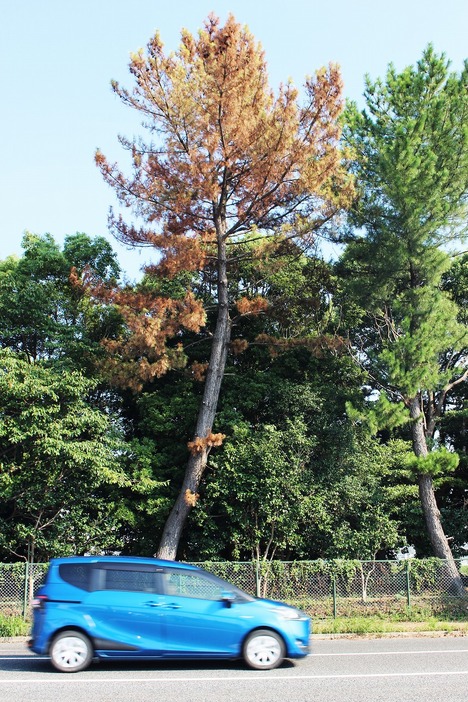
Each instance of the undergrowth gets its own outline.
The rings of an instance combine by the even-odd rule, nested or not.
[[[369,617],[339,617],[313,621],[313,633],[318,634],[364,634],[397,633],[405,632],[410,633],[443,631],[449,633],[454,631],[468,636],[468,620],[462,621],[451,621],[434,617],[409,619],[405,620],[387,619],[375,616]]]
[[[31,625],[20,616],[8,616],[0,614],[0,637],[7,637],[26,636],[29,632]]]

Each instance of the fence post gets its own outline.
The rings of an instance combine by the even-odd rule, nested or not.
[[[29,559],[27,559],[25,563],[25,575],[24,579],[23,598],[23,618],[25,619],[27,615],[28,610],[29,578]]]
[[[336,579],[335,575],[333,575],[332,580],[333,604],[333,617],[336,618],[337,616],[337,608],[336,587]]]
[[[407,597],[407,604],[408,608],[411,608],[411,594],[410,573],[410,559],[407,559],[406,564],[406,575]]]
[[[255,562],[255,577],[256,591],[256,595],[257,597],[261,597],[261,579],[260,568],[259,559],[257,558]]]

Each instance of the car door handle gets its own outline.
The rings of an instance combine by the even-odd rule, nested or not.
[[[144,605],[154,608],[160,608],[177,609],[181,608],[181,605],[174,603],[159,602],[153,601],[147,601]]]

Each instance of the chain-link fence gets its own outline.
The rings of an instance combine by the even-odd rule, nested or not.
[[[48,565],[46,564],[32,564],[21,562],[6,564],[0,563],[0,613],[6,615],[22,615],[26,616],[29,612],[31,600],[36,589],[43,583]]]
[[[458,593],[454,595],[453,580],[445,561],[433,558],[392,561],[366,561],[350,560],[279,562],[205,562],[196,564],[236,585],[245,591],[258,596],[284,601],[299,607],[317,619],[340,615],[390,614],[417,606],[424,608],[427,613],[439,614],[449,607],[459,606],[466,610],[466,599]],[[0,565],[0,614],[28,616],[31,600],[36,590],[43,582],[48,564],[13,563]],[[467,592],[468,576],[462,576],[465,581],[465,596]]]
[[[465,582],[465,597],[455,590],[453,578],[445,561],[433,558],[392,561],[368,561],[346,560],[256,563],[199,563],[206,569],[232,582],[247,591],[259,596],[284,601],[299,607],[316,618],[342,615],[357,616],[386,613],[390,614],[418,607],[434,615],[450,608],[454,611],[459,606],[465,610],[467,606],[465,598],[468,593],[468,577],[461,575]]]

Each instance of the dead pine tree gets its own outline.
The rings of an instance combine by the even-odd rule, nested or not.
[[[305,81],[302,97],[291,82],[280,85],[276,95],[269,86],[264,52],[249,31],[230,15],[223,27],[217,17],[210,15],[196,37],[183,29],[179,49],[166,55],[158,32],[149,42],[146,49],[131,56],[130,70],[136,84],[130,91],[113,82],[113,89],[124,103],[141,114],[149,139],[119,139],[130,155],[134,166],[128,178],[98,150],[95,159],[106,181],[114,188],[120,201],[145,223],[141,226],[126,222],[122,215],[110,217],[111,230],[119,240],[134,246],[152,246],[159,255],[158,264],[146,269],[149,275],[171,277],[188,270],[201,274],[208,268],[215,271],[217,315],[205,383],[184,478],[180,492],[165,525],[157,556],[174,559],[184,523],[196,500],[210,449],[221,443],[223,436],[212,431],[231,337],[231,312],[237,300],[230,298],[229,282],[237,244],[252,231],[259,232],[269,252],[289,238],[308,243],[348,204],[354,191],[339,147],[340,131],[338,119],[343,107],[341,78],[338,67],[330,64]],[[161,357],[169,368],[171,360],[162,349],[144,366],[149,374],[152,362],[161,365]],[[172,320],[190,324],[190,313],[181,306]],[[242,300],[243,313],[261,308],[258,300]],[[199,325],[199,308],[189,299]],[[146,343],[150,348],[151,330],[147,328]]]

